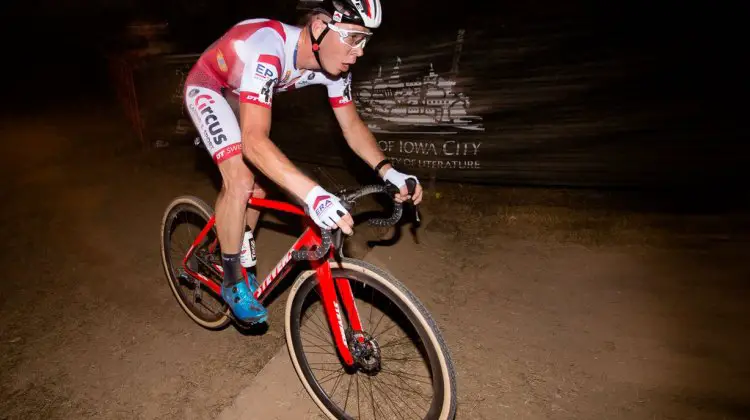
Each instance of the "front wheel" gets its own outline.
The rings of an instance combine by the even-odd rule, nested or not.
[[[346,320],[345,330],[348,344],[357,362],[354,368],[345,367],[338,354],[317,287],[319,282],[315,271],[306,271],[298,277],[291,289],[286,308],[286,330],[287,346],[296,372],[311,397],[326,416],[332,419],[454,419],[456,410],[456,384],[454,367],[446,345],[433,319],[417,298],[389,273],[363,261],[343,257],[342,262],[330,261],[333,278],[349,280],[363,331],[353,331]]]

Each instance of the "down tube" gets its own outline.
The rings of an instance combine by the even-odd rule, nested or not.
[[[354,362],[346,342],[346,337],[341,310],[338,300],[330,267],[330,263],[327,259],[316,268],[322,301],[335,342],[341,357],[348,366],[352,366]]]

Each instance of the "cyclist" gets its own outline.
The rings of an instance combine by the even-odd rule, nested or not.
[[[246,323],[266,322],[268,312],[253,296],[243,279],[241,265],[251,266],[253,262],[242,259],[240,252],[252,249],[252,232],[259,218],[259,212],[246,206],[249,196],[265,198],[265,191],[256,182],[251,168],[256,169],[303,203],[310,216],[321,229],[341,229],[347,235],[352,235],[353,219],[336,197],[297,169],[269,138],[273,94],[316,84],[325,85],[331,106],[347,143],[355,153],[375,170],[381,178],[401,188],[396,201],[412,200],[417,205],[422,199],[422,189],[418,182],[413,197],[408,196],[405,180],[416,177],[396,171],[377,146],[373,135],[360,118],[351,97],[351,75],[349,69],[364,52],[364,47],[381,23],[382,11],[380,0],[326,0],[310,12],[302,27],[262,18],[245,20],[235,25],[204,51],[187,76],[185,83],[185,104],[205,145],[218,167],[224,182],[215,204],[217,233],[221,244],[223,273],[222,295],[237,319]],[[239,122],[225,96],[239,97]],[[243,235],[245,224],[249,229]]]

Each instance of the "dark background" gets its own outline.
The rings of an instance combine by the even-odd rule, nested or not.
[[[483,144],[482,171],[441,171],[439,179],[520,185],[681,190],[688,194],[745,196],[742,180],[746,177],[748,148],[744,118],[746,85],[742,57],[743,22],[740,7],[670,2],[612,2],[572,1],[493,2],[465,1],[451,3],[384,1],[384,24],[355,71],[355,75],[371,76],[378,64],[392,63],[395,56],[402,56],[404,72],[423,72],[432,61],[437,72],[448,71],[457,29],[466,29],[460,71],[462,88],[480,109],[486,131],[475,136]],[[55,2],[47,0],[3,6],[7,92],[14,100],[3,102],[7,110],[67,106],[71,97],[114,102],[113,88],[107,69],[107,57],[128,47],[121,36],[127,23],[137,20],[169,22],[169,38],[178,53],[197,54],[234,23],[245,18],[263,16],[293,22],[296,2],[164,1]],[[317,157],[322,163],[343,164],[323,152],[331,138],[305,140],[311,150],[301,150],[293,133],[277,127],[278,142],[293,154]],[[279,99],[277,115],[320,94],[313,91]],[[331,122],[331,110],[317,106],[302,121]],[[138,88],[148,90],[147,81]]]

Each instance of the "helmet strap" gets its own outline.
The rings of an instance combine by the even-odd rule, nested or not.
[[[317,62],[322,70],[324,70],[319,55],[320,43],[329,30],[330,29],[327,25],[319,37],[315,38],[312,29],[312,25],[308,25],[312,48],[313,53]]]

